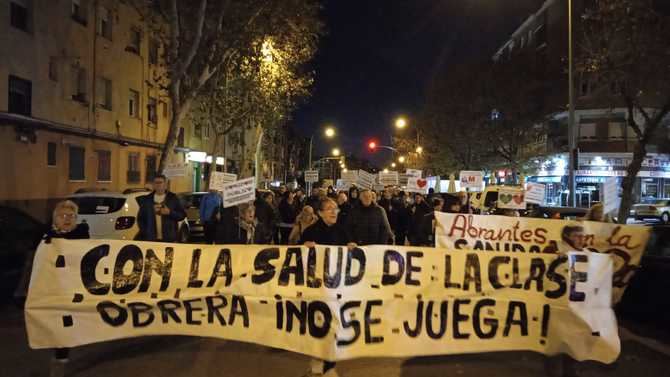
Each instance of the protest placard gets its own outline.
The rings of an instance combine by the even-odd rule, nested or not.
[[[498,192],[497,208],[506,209],[515,209],[526,210],[526,204],[525,193],[523,189],[519,187],[501,187]]]
[[[238,179],[236,174],[220,172],[213,172],[211,176],[210,186],[209,187],[213,190],[222,191],[225,184],[234,182]]]
[[[223,185],[223,204],[224,208],[232,207],[244,203],[255,201],[255,192],[256,186],[255,181],[255,177],[251,177]]]
[[[611,307],[612,260],[607,256],[594,253],[562,255],[491,252],[482,253],[430,248],[376,246],[348,248],[344,246],[291,247],[272,245],[199,245],[111,240],[75,240],[53,239],[40,245],[36,254],[25,314],[29,343],[32,348],[64,348],[117,339],[155,335],[203,336],[255,343],[333,361],[362,357],[409,357],[431,355],[528,350],[551,355],[565,351],[578,360],[615,361],[620,351],[617,323]]]
[[[182,177],[186,176],[187,174],[189,163],[167,163],[163,173],[167,178]]]
[[[376,180],[376,175],[369,173],[364,170],[358,170],[358,179],[357,184],[358,186],[363,188],[372,189]]]
[[[406,173],[405,174],[409,177],[423,178],[422,177],[422,170],[416,169],[408,169],[410,168],[406,169]]]
[[[615,303],[620,299],[626,286],[639,266],[641,257],[651,233],[648,227],[629,226],[599,222],[545,219],[483,215],[471,215],[436,213],[437,226],[435,231],[436,245],[450,249],[473,250],[485,252],[498,251],[536,255],[543,253],[557,253],[564,254],[570,251],[588,251],[612,255],[615,267],[613,278]]]
[[[530,183],[530,182],[526,184],[525,197],[526,202],[534,204],[544,205],[545,199],[546,188],[545,184],[539,183]]]
[[[312,183],[318,182],[319,181],[319,177],[318,170],[306,170],[304,173],[305,182]]]
[[[616,177],[612,177],[605,179],[603,186],[603,205],[605,214],[609,214],[617,211],[620,205],[621,198],[619,197],[618,190],[618,185]]]
[[[344,171],[341,173],[341,177],[343,184],[349,186],[355,184],[357,184],[358,180],[358,170],[349,170],[345,172]]]
[[[395,186],[399,184],[399,176],[397,171],[391,171],[387,172],[379,172],[379,184],[385,186]]]
[[[460,171],[460,177],[459,177],[461,189],[470,189],[476,191],[481,191],[483,184],[483,171]]]
[[[427,179],[420,178],[414,177],[408,177],[406,189],[407,192],[412,192],[424,194],[427,194],[428,190],[428,183]]]

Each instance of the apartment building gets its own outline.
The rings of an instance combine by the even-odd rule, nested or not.
[[[519,56],[531,56],[535,67],[540,70],[545,79],[552,84],[543,95],[548,122],[548,133],[543,140],[545,145],[540,154],[548,157],[538,158],[538,170],[528,180],[547,184],[547,201],[553,204],[566,205],[567,196],[568,104],[568,0],[546,0],[535,13],[528,17],[497,50],[493,57],[494,62],[513,60]],[[616,84],[606,85],[600,83],[597,76],[577,72],[575,76],[575,119],[577,144],[580,151],[579,168],[576,172],[576,192],[579,205],[587,206],[595,201],[599,201],[603,183],[609,177],[617,177],[620,181],[626,174],[626,167],[632,158],[632,153],[636,140],[634,132],[627,124],[627,109],[615,100]],[[641,171],[638,175],[634,191],[636,200],[670,197],[670,154],[659,145],[651,145]],[[576,54],[583,36],[581,16],[595,2],[591,0],[573,0],[574,42]],[[647,99],[649,109],[654,107],[656,102],[651,97]],[[667,125],[661,132],[668,133]]]
[[[162,47],[143,24],[135,10],[122,1],[110,0],[0,0],[0,59],[0,203],[22,207],[42,219],[49,209],[47,201],[63,197],[80,189],[89,188],[119,191],[129,188],[145,186],[151,180],[159,162],[161,145],[165,140],[171,115],[170,100],[157,84],[162,73],[161,63]],[[204,149],[209,139],[203,131],[196,132],[187,123],[180,128],[178,147],[173,163],[187,163],[186,152],[192,149]],[[200,177],[190,163],[184,173],[171,179],[171,190],[176,191],[191,191]]]

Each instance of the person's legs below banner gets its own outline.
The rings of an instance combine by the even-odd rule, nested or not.
[[[69,361],[69,348],[59,348],[55,350],[54,355],[51,361],[49,369],[49,377],[65,377],[65,372],[66,366]]]
[[[310,372],[304,377],[338,377],[335,367],[336,363],[334,362],[325,361],[320,359],[312,358],[310,361]]]
[[[564,354],[549,356],[545,356],[544,365],[545,373],[547,377],[579,377],[579,374],[577,372],[577,366],[578,362],[568,355]]]

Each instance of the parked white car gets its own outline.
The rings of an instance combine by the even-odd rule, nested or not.
[[[639,204],[635,204],[630,211],[630,217],[632,217],[639,221],[642,220],[651,219],[660,220],[664,224],[670,223],[670,199],[655,199],[649,203]]]
[[[137,221],[139,206],[136,199],[151,192],[143,189],[129,189],[123,193],[106,191],[101,191],[78,193],[69,196],[68,199],[74,201],[79,207],[78,221],[88,223],[91,238],[100,239],[111,239],[132,240],[136,238],[139,232]],[[189,226],[187,220],[182,220],[179,224],[179,242],[189,242]]]

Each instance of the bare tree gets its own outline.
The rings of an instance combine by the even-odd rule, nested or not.
[[[634,182],[640,170],[650,144],[661,140],[655,140],[660,128],[665,127],[670,107],[670,21],[667,2],[652,0],[599,0],[585,16],[585,34],[580,58],[579,67],[583,72],[597,76],[599,83],[615,94],[610,98],[613,107],[623,105],[627,110],[627,124],[634,132],[636,139],[632,160],[627,169],[627,175],[623,181],[623,193],[618,215],[619,222],[625,223],[632,203]]]

